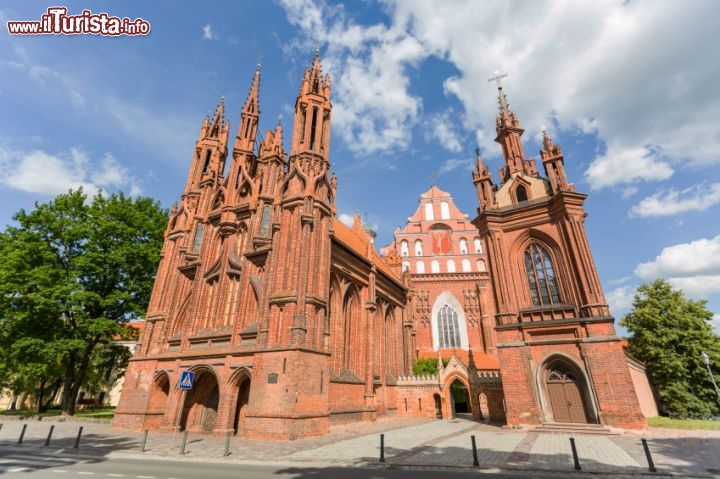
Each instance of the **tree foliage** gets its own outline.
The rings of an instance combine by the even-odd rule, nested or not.
[[[143,197],[133,199],[120,194],[105,195],[100,193],[90,201],[80,189],[59,196],[50,202],[36,205],[33,211],[20,210],[13,218],[19,225],[6,228],[0,237],[0,319],[0,384],[19,392],[30,392],[41,397],[49,386],[63,386],[62,405],[63,413],[74,414],[76,398],[87,377],[93,361],[98,360],[98,351],[107,350],[114,337],[124,333],[123,323],[141,317],[147,309],[168,215],[155,200]]]
[[[686,299],[682,291],[673,289],[667,281],[657,280],[640,286],[634,298],[633,309],[621,319],[620,325],[626,327],[632,335],[628,340],[628,353],[646,364],[648,374],[659,399],[661,410],[672,416],[691,416],[698,417],[716,415],[720,412],[718,398],[706,368],[701,359],[701,351],[709,355],[714,374],[720,373],[720,338],[714,333],[710,322],[713,315],[706,307],[706,301]]]

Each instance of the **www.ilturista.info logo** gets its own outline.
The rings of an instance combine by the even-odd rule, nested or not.
[[[55,34],[90,34],[114,36],[125,35],[147,35],[150,31],[150,24],[141,18],[133,20],[111,16],[105,13],[94,14],[89,10],[85,10],[79,15],[67,15],[67,7],[51,7],[47,9],[47,13],[42,15],[40,21],[8,21],[7,25],[9,34],[24,35]]]

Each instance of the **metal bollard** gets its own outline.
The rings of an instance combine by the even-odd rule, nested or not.
[[[51,424],[48,435],[45,441],[44,446],[49,446],[55,426]]]
[[[644,450],[648,464],[649,473],[650,472],[656,472],[657,470],[654,464],[647,442],[645,438],[642,438],[641,440]]]
[[[479,465],[479,461],[477,451],[476,443],[476,439],[474,435],[471,435],[471,441],[473,457],[473,466],[478,467]]]
[[[581,464],[580,464],[578,455],[575,443],[575,439],[571,437],[570,440],[574,463],[574,469],[577,470],[582,470]]]
[[[23,424],[23,425],[19,438],[17,442],[18,445],[21,445],[23,441],[24,436],[27,428],[27,424]]]
[[[385,462],[384,445],[384,434],[380,434],[380,457],[379,462],[383,463]]]
[[[73,448],[76,449],[78,448],[83,430],[83,426],[80,426]]]
[[[187,440],[188,432],[186,429],[183,433],[180,449],[180,455],[185,455],[185,449]]]
[[[230,455],[230,451],[229,450],[230,446],[231,434],[232,433],[228,432],[226,434],[225,449],[223,455],[225,457]]]
[[[143,437],[141,444],[141,452],[145,452],[146,450],[146,446],[149,430],[146,429],[144,432]]]
[[[4,423],[0,423],[0,432],[2,430],[3,424]]]

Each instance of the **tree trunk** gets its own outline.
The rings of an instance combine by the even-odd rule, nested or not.
[[[75,410],[76,394],[78,393],[73,394],[73,383],[75,375],[74,373],[75,369],[76,355],[73,350],[69,355],[63,382],[63,388],[61,402],[61,407],[62,415],[74,415]]]
[[[63,415],[74,415],[76,403],[76,399],[78,395],[85,378],[94,349],[98,343],[99,338],[94,338],[85,349],[77,371],[73,368],[66,371],[65,386],[63,393],[62,410]],[[66,374],[70,372],[70,377]]]
[[[40,387],[38,396],[37,401],[37,412],[40,413],[46,412],[43,406],[43,402],[45,390],[45,383],[46,383],[45,379],[41,379],[40,382]]]

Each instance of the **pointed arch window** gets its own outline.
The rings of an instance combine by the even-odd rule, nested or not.
[[[477,254],[482,254],[483,250],[482,249],[482,244],[480,239],[478,238],[473,239],[475,252]]]
[[[192,248],[190,253],[197,254],[200,250],[205,229],[205,225],[202,223],[198,223],[193,240]]]
[[[551,258],[545,248],[536,243],[532,243],[525,252],[524,259],[532,301],[534,306],[556,304],[561,302]]]
[[[522,185],[518,185],[515,192],[516,194],[517,201],[520,202],[526,201],[528,200],[528,196],[526,188]]]
[[[461,344],[458,317],[458,313],[452,307],[445,303],[440,309],[437,314],[438,348],[460,348]]]
[[[459,242],[460,250],[460,254],[464,255],[468,254],[468,246],[467,241],[465,238],[461,238]]]
[[[422,240],[418,239],[419,240],[416,240],[414,244],[415,246],[415,256],[423,256],[423,249]]]

